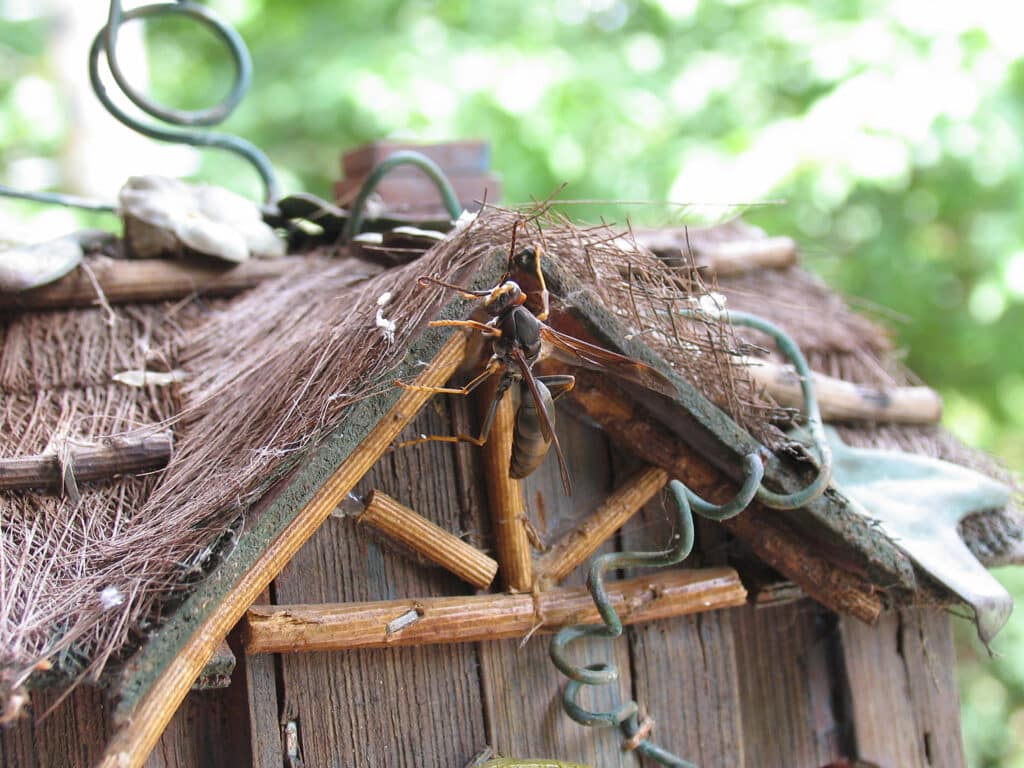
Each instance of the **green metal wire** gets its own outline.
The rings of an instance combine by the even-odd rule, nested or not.
[[[402,165],[412,165],[425,172],[440,192],[443,203],[450,217],[454,220],[460,216],[463,209],[453,188],[442,169],[433,161],[422,153],[409,150],[400,150],[391,154],[375,166],[362,185],[350,208],[349,217],[343,233],[343,242],[350,241],[360,230],[367,199],[387,173]]]
[[[158,140],[201,147],[214,147],[237,154],[252,164],[263,182],[266,202],[273,202],[279,195],[278,181],[269,160],[255,145],[236,136],[209,131],[172,130],[144,123],[125,112],[112,101],[100,79],[99,66],[100,53],[104,54],[111,73],[119,88],[129,100],[145,113],[168,124],[187,126],[208,126],[221,122],[229,116],[247,92],[252,78],[252,61],[244,42],[237,32],[206,7],[186,0],[152,4],[123,11],[120,0],[111,0],[107,23],[99,32],[94,40],[89,53],[90,80],[96,95],[114,117],[137,132]],[[132,88],[118,63],[116,48],[120,26],[127,21],[169,15],[181,15],[206,25],[225,45],[234,61],[235,79],[229,94],[220,102],[204,110],[188,111],[165,108]]]
[[[552,640],[548,650],[552,663],[570,679],[563,692],[562,705],[571,719],[591,727],[620,727],[629,748],[658,763],[673,768],[697,768],[693,764],[653,744],[644,734],[638,703],[629,701],[609,711],[595,712],[587,710],[577,702],[583,686],[607,685],[617,680],[618,672],[613,665],[605,663],[578,665],[569,658],[568,645],[584,637],[616,638],[622,634],[622,624],[606,591],[603,578],[608,571],[640,566],[659,567],[677,564],[688,556],[694,544],[693,513],[718,521],[737,516],[755,499],[772,508],[791,509],[804,505],[824,491],[830,479],[832,462],[807,364],[798,347],[786,333],[762,318],[744,313],[732,312],[718,316],[724,321],[755,328],[771,335],[784,355],[790,359],[801,378],[805,417],[814,443],[813,449],[820,461],[818,476],[806,487],[792,494],[777,494],[762,487],[765,454],[754,452],[744,457],[744,481],[737,495],[726,504],[716,505],[703,499],[676,479],[671,480],[668,487],[676,512],[677,541],[673,548],[659,552],[623,552],[601,555],[594,559],[588,575],[587,585],[602,619],[603,625],[579,625],[562,628]],[[707,318],[707,313],[696,311],[685,314]]]
[[[120,0],[111,0],[106,24],[96,35],[89,52],[89,77],[95,94],[112,116],[135,131],[157,140],[225,150],[238,155],[253,165],[263,183],[265,202],[274,202],[279,196],[279,188],[275,172],[267,157],[253,144],[236,136],[210,131],[170,129],[146,123],[127,113],[114,103],[100,79],[100,58],[102,53],[118,89],[141,111],[158,120],[170,125],[203,127],[218,124],[230,115],[248,91],[252,78],[252,61],[244,41],[236,31],[205,6],[186,0],[150,4],[124,11]],[[234,82],[228,94],[219,102],[208,108],[190,111],[166,108],[133,88],[121,67],[117,55],[117,42],[121,25],[132,20],[153,18],[170,15],[184,16],[205,25],[227,48],[234,65]],[[103,212],[117,212],[117,206],[60,193],[22,191],[0,185],[0,195]]]
[[[788,334],[768,320],[749,313],[737,311],[724,311],[717,314],[718,318],[733,325],[749,327],[771,336],[780,351],[792,364],[799,378],[803,401],[803,413],[809,435],[812,440],[812,449],[819,461],[818,473],[814,480],[802,489],[793,493],[781,494],[762,487],[757,494],[757,500],[773,509],[790,510],[802,507],[823,493],[831,479],[833,458],[825,432],[812,382],[811,371],[799,347]],[[683,310],[682,315],[689,317],[701,317],[706,319],[711,314],[700,310]]]

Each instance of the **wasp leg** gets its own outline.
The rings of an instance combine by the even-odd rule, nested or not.
[[[551,395],[553,400],[556,400],[567,393],[573,390],[575,386],[575,377],[567,374],[557,374],[553,375],[538,376],[537,380],[542,382],[547,388]]]
[[[425,435],[396,444],[394,448],[402,448],[427,442],[442,442],[455,443],[468,442],[480,447],[484,446],[487,441],[496,416],[498,406],[513,380],[510,376],[504,376],[500,382],[496,390],[484,419],[479,436],[475,438],[461,433],[455,436]],[[494,358],[485,370],[462,389],[436,388],[429,391],[451,394],[468,394],[477,387],[491,375],[503,366],[499,361]],[[400,386],[407,388],[417,388],[412,385],[404,385],[399,382]]]
[[[436,320],[429,323],[430,327],[460,327],[469,328],[480,332],[486,336],[496,338],[501,336],[501,330],[491,325],[472,320]]]
[[[429,442],[462,443],[463,442],[474,444],[478,447],[482,447],[486,442],[486,438],[476,437],[459,433],[455,436],[431,435],[421,435],[420,437],[400,442],[394,445],[395,450]]]
[[[549,292],[548,292],[542,271],[541,263],[543,252],[543,247],[539,243],[535,245],[536,258],[535,259],[535,271],[538,282],[542,308],[540,312],[536,313],[537,319],[544,323],[548,319],[550,310]]]
[[[410,384],[400,381],[395,381],[396,386],[409,390],[424,391],[439,394],[451,394],[465,396],[470,394],[491,376],[503,369],[504,365],[493,356],[488,364],[479,375],[475,377],[462,388],[438,387]]]

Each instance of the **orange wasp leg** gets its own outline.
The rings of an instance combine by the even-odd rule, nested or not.
[[[429,392],[436,394],[451,394],[465,396],[470,394],[491,376],[501,370],[504,366],[500,361],[493,357],[483,371],[463,387],[459,388],[429,386],[410,384],[400,381],[395,381],[396,385],[405,389]]]
[[[478,331],[487,336],[492,338],[496,338],[502,335],[500,330],[491,325],[473,320],[436,320],[429,323],[430,327],[460,327],[467,328]]]
[[[500,385],[487,412],[479,437],[473,437],[462,433],[455,436],[425,435],[396,444],[394,448],[402,448],[427,442],[440,442],[455,443],[466,442],[482,447],[487,442],[497,409],[497,406],[508,387],[508,383],[503,382],[504,386]],[[504,369],[504,365],[493,357],[484,370],[463,388],[430,387],[406,384],[402,382],[396,382],[397,385],[407,389],[412,389],[440,394],[452,394],[464,396],[470,394],[491,376]]]

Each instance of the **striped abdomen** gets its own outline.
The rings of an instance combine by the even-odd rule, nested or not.
[[[520,405],[516,415],[512,446],[509,476],[514,479],[523,479],[537,469],[549,451],[550,441],[545,439],[541,426],[540,418],[535,401],[528,391],[522,391]],[[537,389],[553,427],[555,420],[554,400],[547,386],[542,381],[536,380]]]

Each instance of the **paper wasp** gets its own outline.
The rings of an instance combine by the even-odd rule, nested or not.
[[[672,397],[677,394],[674,385],[656,370],[638,361],[557,331],[546,323],[550,313],[549,295],[541,268],[543,249],[540,243],[515,251],[517,222],[513,232],[506,274],[496,287],[485,290],[470,290],[430,276],[419,277],[420,285],[434,284],[458,292],[463,298],[482,300],[482,310],[491,317],[486,323],[471,319],[431,321],[430,326],[448,326],[476,330],[491,341],[492,354],[484,369],[463,387],[425,387],[396,382],[399,386],[438,393],[468,395],[495,374],[501,377],[482,424],[479,437],[460,435],[453,437],[433,436],[407,441],[403,446],[430,440],[453,442],[467,441],[482,446],[487,440],[501,400],[514,383],[525,383],[529,398],[522,394],[516,416],[509,476],[519,479],[527,476],[538,467],[553,445],[557,456],[563,485],[567,495],[571,495],[572,485],[566,461],[554,430],[555,412],[554,401],[574,387],[575,379],[571,374],[536,376],[532,370],[546,345],[555,356],[570,363],[612,372],[621,377]],[[531,289],[529,296],[519,282],[526,283]]]

